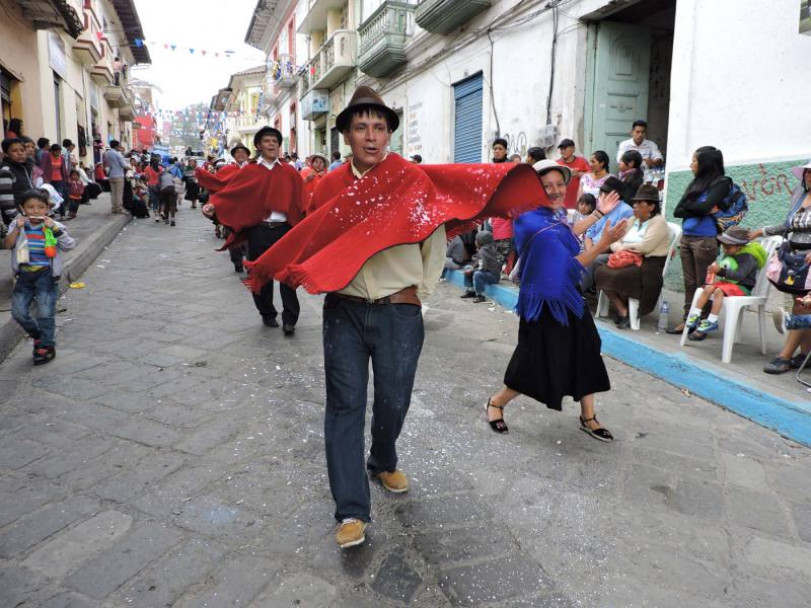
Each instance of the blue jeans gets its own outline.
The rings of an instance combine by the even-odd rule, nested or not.
[[[492,272],[481,270],[475,270],[472,275],[464,275],[464,281],[467,288],[472,290],[479,296],[483,295],[486,285],[498,283],[500,277]]]
[[[49,267],[37,272],[19,272],[12,296],[12,316],[32,338],[40,340],[43,347],[50,347],[55,345],[55,305],[58,294],[58,282],[53,276]],[[31,316],[30,309],[32,300],[36,300],[37,308],[37,319]]]
[[[806,329],[811,328],[811,315],[786,315],[786,328],[789,330],[793,330]]]
[[[396,441],[401,431],[410,402],[418,361],[424,338],[423,321],[420,306],[406,304],[372,305],[328,295],[325,301],[323,315],[323,332],[326,385],[325,437],[326,457],[331,491],[336,504],[335,518],[340,521],[346,518],[354,518],[367,522],[372,520],[368,477],[364,469],[364,433],[370,358],[374,375],[374,395],[371,428],[372,445],[365,468],[374,473],[395,471],[397,464]]]

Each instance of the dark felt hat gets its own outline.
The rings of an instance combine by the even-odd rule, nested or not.
[[[399,118],[396,112],[387,106],[383,100],[372,88],[365,86],[361,86],[356,89],[349,103],[346,107],[336,118],[336,126],[341,133],[348,130],[353,112],[359,109],[374,109],[383,113],[386,117],[391,131],[395,131],[399,126]]]
[[[274,135],[281,146],[283,139],[282,133],[278,130],[269,126],[264,126],[255,133],[253,142],[255,147],[258,148],[262,138],[267,135]]]
[[[231,156],[233,156],[236,151],[240,149],[244,150],[250,157],[251,153],[251,152],[249,148],[240,142],[236,142],[233,146],[230,151]]]
[[[650,185],[641,185],[635,195],[631,198],[631,202],[636,201],[656,202],[656,203],[660,202],[660,195],[657,187]]]

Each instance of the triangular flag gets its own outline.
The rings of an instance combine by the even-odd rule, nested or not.
[[[173,44],[171,46],[170,44],[172,52],[173,51],[177,49],[176,45]]]
[[[169,44],[164,44],[164,47],[167,51],[169,48]]]
[[[195,50],[194,48],[190,48],[189,50],[191,54],[194,54]]]
[[[134,41],[135,45],[140,48],[141,47],[143,46],[143,40],[139,38],[135,38]]]
[[[215,57],[219,57],[219,53],[217,52],[215,52]]]
[[[206,50],[202,50],[201,53],[204,57],[205,56],[207,51]]]

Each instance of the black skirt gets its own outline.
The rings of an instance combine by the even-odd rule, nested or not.
[[[563,396],[571,396],[576,402],[588,395],[610,390],[610,382],[601,354],[601,341],[593,320],[587,308],[580,319],[569,311],[569,326],[560,325],[553,317],[546,307],[537,321],[520,320],[518,343],[505,373],[504,384],[509,388],[543,403],[549,408],[561,411]]]

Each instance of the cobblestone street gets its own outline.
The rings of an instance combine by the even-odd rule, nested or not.
[[[811,591],[811,452],[803,447],[639,371],[608,360],[614,390],[598,398],[598,415],[618,439],[614,444],[599,444],[578,429],[576,405],[568,401],[560,414],[522,397],[504,411],[511,433],[498,437],[484,422],[484,402],[498,386],[516,340],[518,320],[499,307],[460,300],[458,289],[442,283],[428,303],[426,340],[411,408],[399,446],[401,468],[412,478],[411,492],[395,497],[372,485],[373,519],[364,546],[341,552],[335,545],[323,445],[323,381],[320,299],[299,290],[303,313],[294,339],[263,325],[226,254],[218,254],[211,224],[184,204],[175,229],[149,220],[133,221],[82,277],[87,288],[70,290],[59,304],[56,360],[43,368],[32,368],[30,343],[21,343],[0,367],[0,606],[7,607],[347,607],[419,606],[741,608],[808,606]]]

